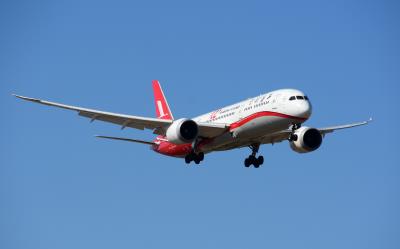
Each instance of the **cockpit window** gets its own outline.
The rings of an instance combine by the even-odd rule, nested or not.
[[[296,100],[307,100],[308,102],[309,98],[306,96],[291,96],[289,99],[290,101],[298,99]]]

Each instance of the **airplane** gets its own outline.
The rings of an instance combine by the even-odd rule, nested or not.
[[[320,128],[315,128],[301,125],[311,117],[312,107],[309,97],[301,91],[294,89],[280,89],[230,105],[191,119],[187,118],[175,119],[172,113],[160,84],[158,80],[153,80],[152,84],[157,118],[135,116],[102,111],[67,105],[13,94],[17,98],[45,105],[76,111],[81,116],[89,118],[91,122],[97,120],[120,125],[122,130],[127,127],[141,130],[148,129],[152,130],[157,136],[154,141],[147,141],[136,139],[98,135],[96,137],[100,138],[132,142],[149,145],[152,150],[160,154],[184,159],[188,165],[193,161],[196,165],[204,160],[204,155],[215,151],[224,151],[248,146],[251,150],[251,154],[244,160],[244,166],[258,168],[265,162],[262,155],[257,156],[260,146],[264,144],[272,144],[288,140],[292,150],[299,153],[306,153],[314,151],[320,147],[326,134],[339,130],[368,124],[371,120],[350,124]]]

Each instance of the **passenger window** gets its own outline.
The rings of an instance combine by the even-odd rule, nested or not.
[[[288,99],[291,101],[296,99],[295,96],[292,96]]]
[[[299,100],[303,100],[305,98],[302,96],[297,96],[298,101]]]

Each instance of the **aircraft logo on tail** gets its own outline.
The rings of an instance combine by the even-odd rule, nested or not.
[[[162,89],[158,80],[154,80],[152,81],[154,96],[155,100],[156,110],[157,117],[161,119],[172,120],[174,119],[171,111]]]

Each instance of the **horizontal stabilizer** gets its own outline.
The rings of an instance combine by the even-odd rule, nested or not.
[[[97,135],[94,137],[107,139],[118,140],[132,142],[146,144],[151,145],[155,145],[155,143],[153,142],[146,141],[134,139],[125,138],[115,137],[105,136]]]

